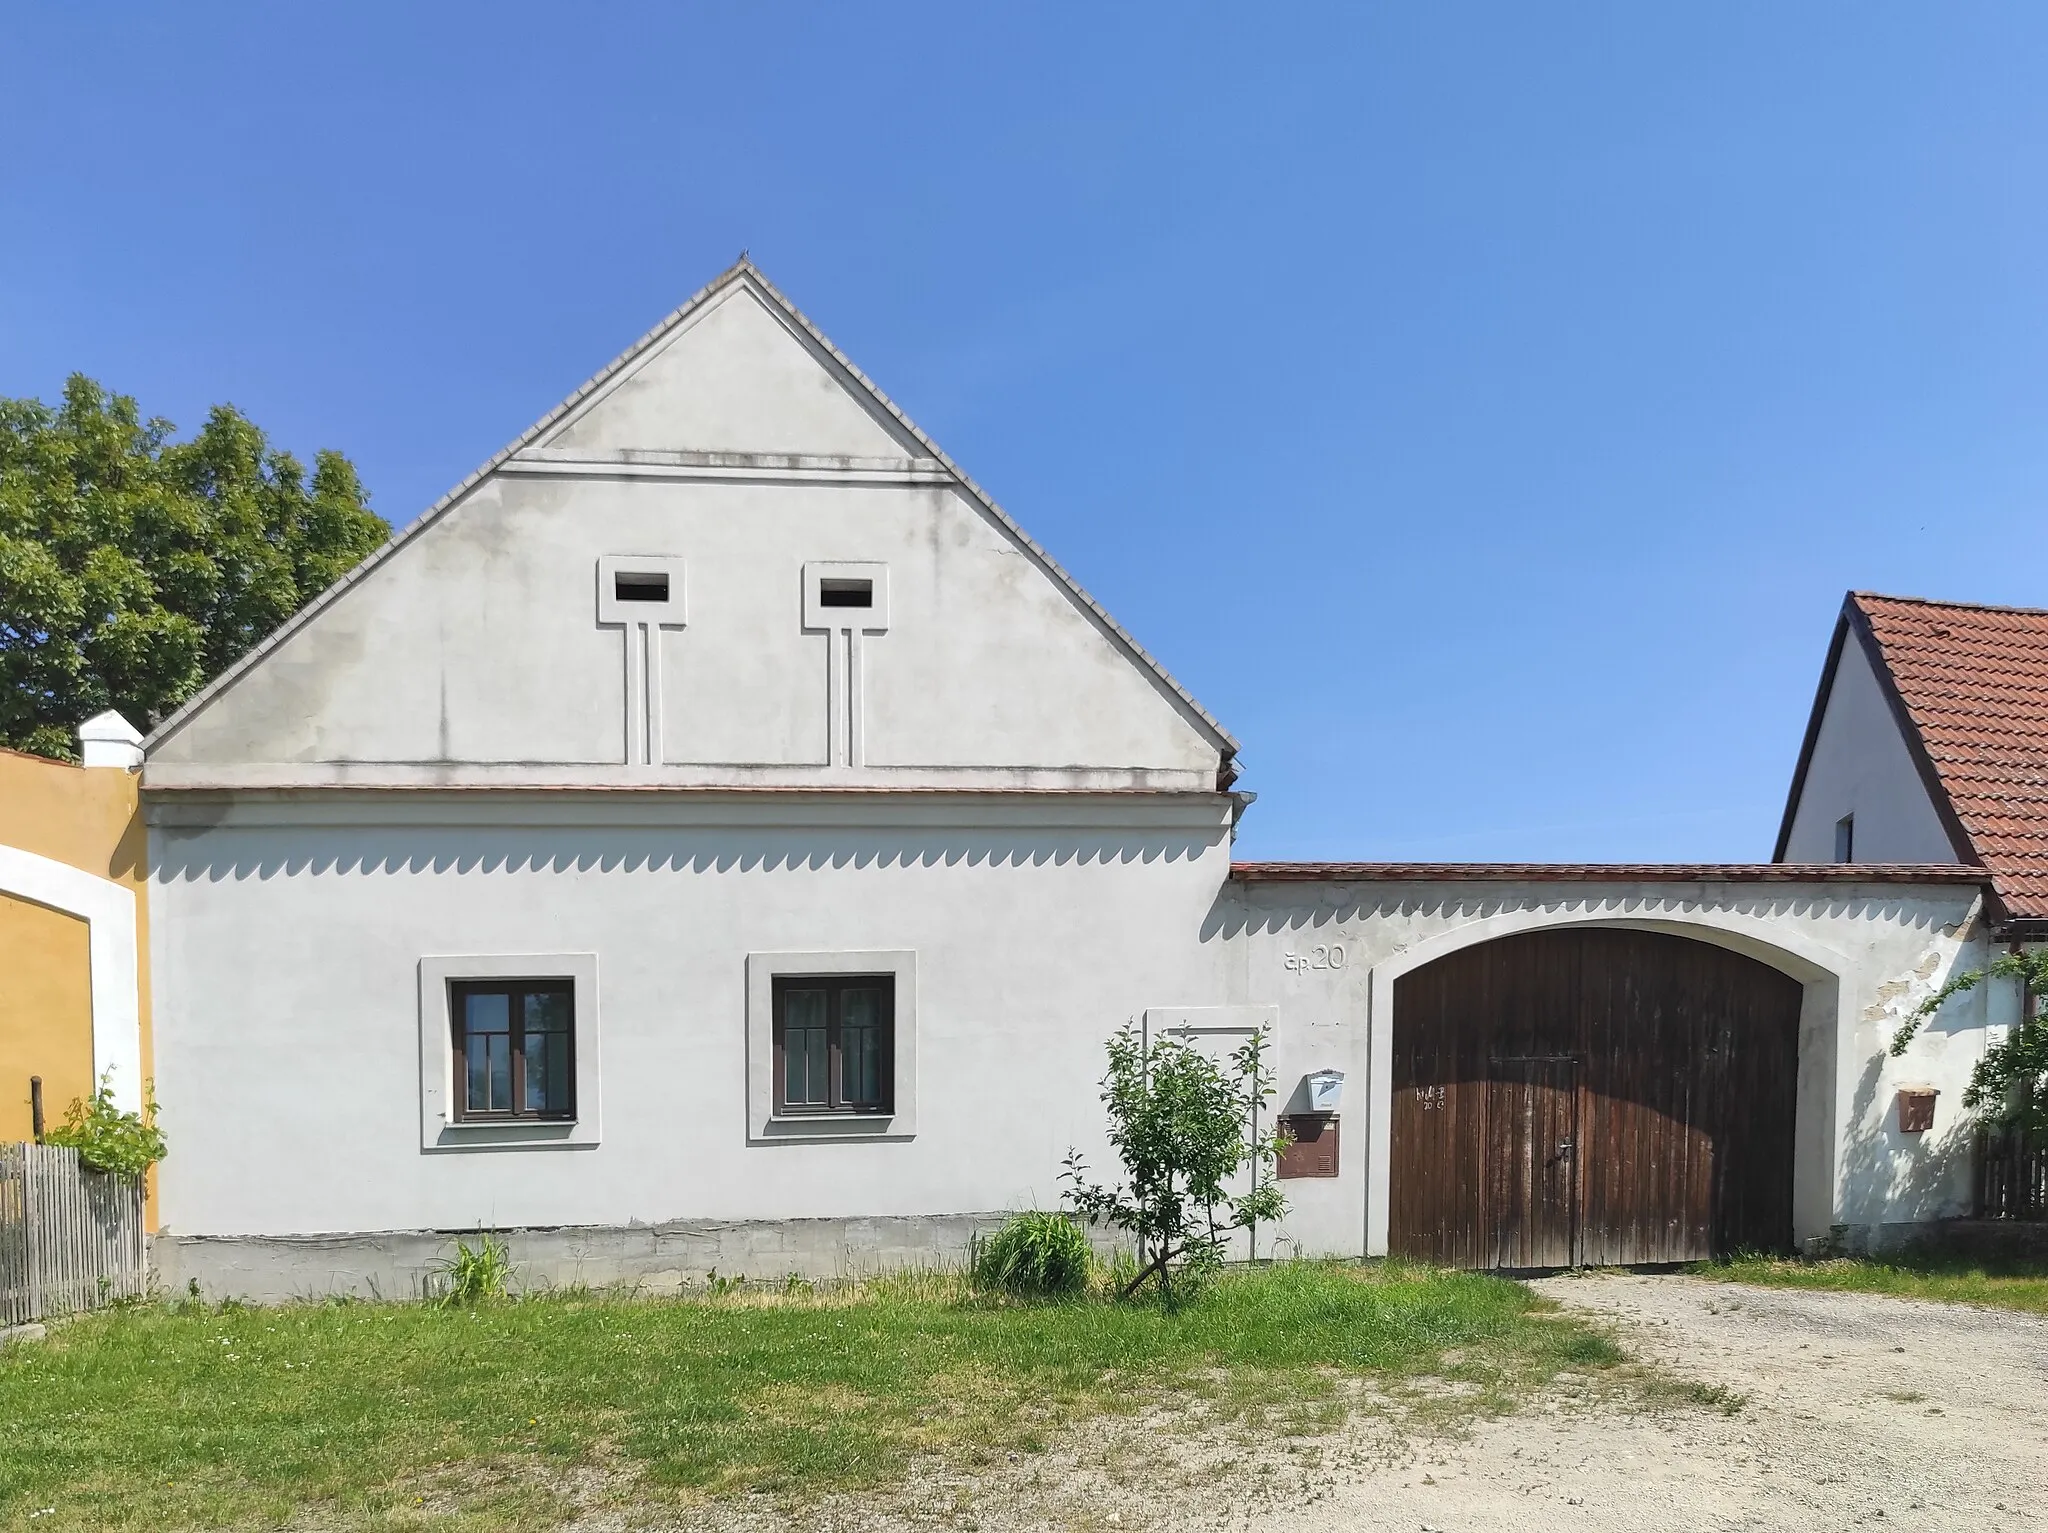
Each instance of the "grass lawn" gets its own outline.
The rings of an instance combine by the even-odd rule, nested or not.
[[[1746,1257],[1698,1266],[1701,1275],[1731,1282],[1810,1289],[1873,1292],[1948,1302],[1978,1304],[2048,1314],[2048,1265],[2040,1262],[1984,1262],[1906,1252],[1881,1259],[1848,1258],[1802,1261],[1763,1257]]]
[[[1398,1267],[1303,1264],[1231,1274],[1178,1314],[1145,1304],[1002,1305],[975,1300],[955,1275],[896,1278],[824,1294],[735,1292],[675,1301],[567,1294],[460,1310],[397,1304],[335,1303],[275,1309],[137,1306],[79,1318],[0,1357],[0,1528],[64,1530],[318,1527],[546,1529],[579,1503],[657,1508],[742,1489],[797,1495],[894,1482],[919,1454],[960,1461],[1041,1450],[1054,1432],[1089,1416],[1194,1395],[1226,1415],[1267,1412],[1281,1431],[1342,1415],[1345,1377],[1460,1379],[1468,1409],[1500,1410],[1562,1371],[1601,1370],[1622,1361],[1611,1341],[1505,1280]]]

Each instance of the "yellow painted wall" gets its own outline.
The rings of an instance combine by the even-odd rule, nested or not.
[[[0,898],[0,1139],[24,1138],[29,1132],[29,1077],[43,1076],[47,1120],[57,1122],[73,1099],[90,1089],[92,1048],[87,930],[85,922],[18,900]],[[115,768],[85,768],[0,749],[0,842],[127,885],[136,894],[142,1071],[146,1080],[154,1076],[149,993],[146,832],[139,811],[139,774]]]
[[[89,967],[89,928],[83,919],[0,894],[0,1141],[23,1140],[32,1134],[30,1077],[41,1076],[47,1124],[57,1123],[70,1103],[92,1091],[91,993]]]

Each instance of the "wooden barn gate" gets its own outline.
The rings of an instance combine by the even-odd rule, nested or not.
[[[31,1143],[0,1144],[0,1328],[145,1294],[147,1279],[143,1184],[140,1178],[103,1174],[84,1168],[75,1149]]]
[[[1475,945],[1404,975],[1395,984],[1390,1249],[1396,1255],[1466,1268],[1521,1269],[1691,1261],[1742,1249],[1787,1251],[1791,1245],[1793,1141],[1801,985],[1763,963],[1708,943],[1663,933],[1579,927],[1528,933]]]

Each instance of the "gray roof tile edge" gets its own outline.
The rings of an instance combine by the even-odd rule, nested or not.
[[[739,280],[750,280],[797,324],[903,428],[911,434],[1041,565],[1218,738],[1227,758],[1239,752],[1239,742],[1184,686],[966,473],[744,256],[667,314],[540,419],[478,467],[420,515],[258,643],[156,726],[143,742],[145,755],[188,723],[283,642],[467,496],[513,456],[533,444],[715,294]]]

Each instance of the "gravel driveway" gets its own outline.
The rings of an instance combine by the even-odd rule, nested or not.
[[[1870,1295],[1753,1288],[1682,1277],[1599,1274],[1544,1279],[1531,1286],[1564,1304],[1607,1316],[1633,1354],[1679,1375],[1746,1395],[1749,1403],[1733,1416],[1705,1410],[1639,1413],[1538,1408],[1477,1429],[1467,1441],[1400,1467],[1341,1480],[1312,1507],[1276,1510],[1243,1525],[1274,1529],[1443,1530],[1835,1529],[1855,1525],[1908,1529],[2048,1529],[2048,1321],[2036,1316]]]

